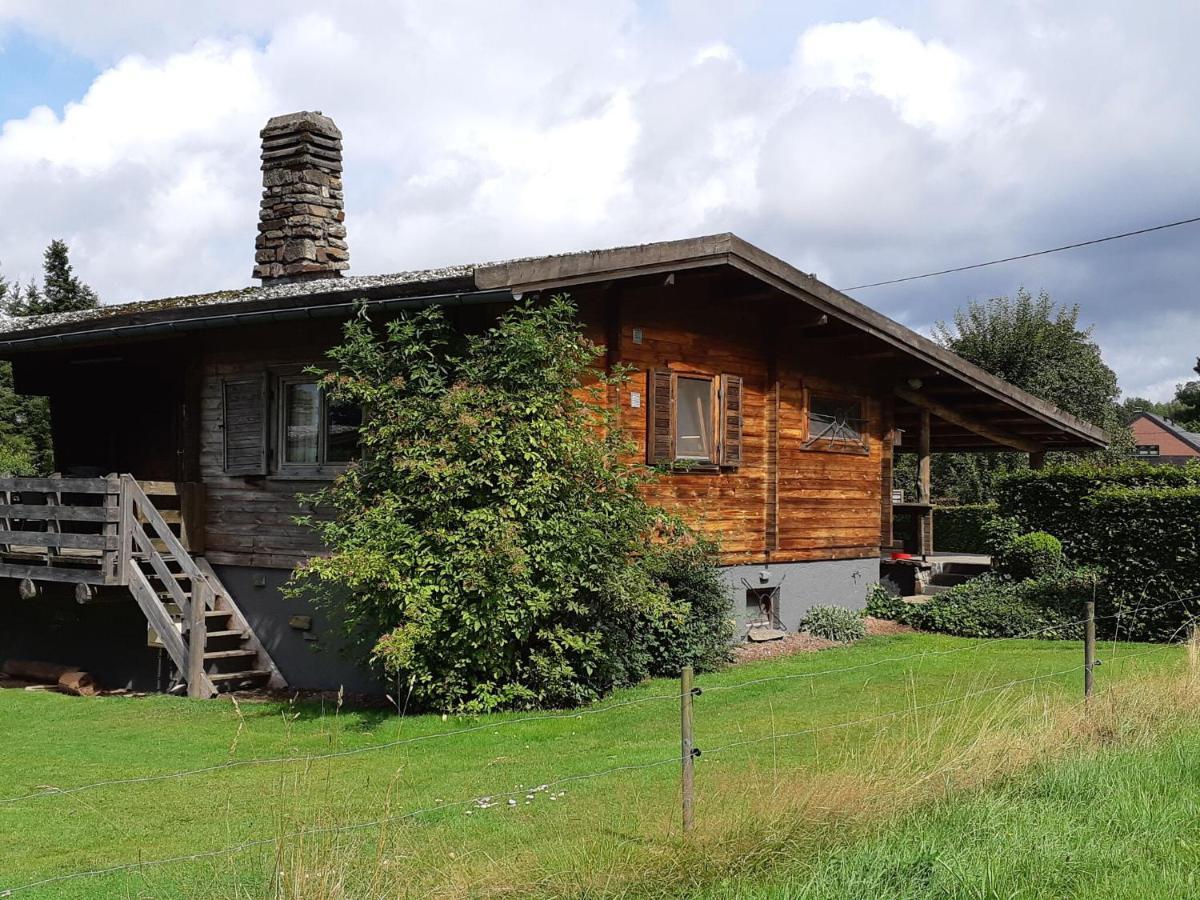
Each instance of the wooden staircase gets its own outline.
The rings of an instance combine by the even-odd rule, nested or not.
[[[117,566],[144,615],[187,684],[188,696],[208,698],[219,692],[257,687],[286,688],[286,681],[218,576],[203,557],[192,557],[134,478],[121,475],[120,507],[122,511],[120,553]]]

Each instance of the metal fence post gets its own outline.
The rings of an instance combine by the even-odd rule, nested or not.
[[[683,667],[681,675],[681,753],[682,775],[682,826],[685,833],[690,832],[694,825],[694,754],[693,717],[693,667],[688,665]]]

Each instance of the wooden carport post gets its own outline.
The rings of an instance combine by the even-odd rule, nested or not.
[[[931,504],[931,412],[926,408],[921,408],[919,421],[917,477],[918,503]],[[919,555],[924,557],[933,552],[933,534],[932,509],[930,505],[920,511],[917,520],[917,547]]]
[[[1038,470],[1042,469],[1045,464],[1045,458],[1046,454],[1044,450],[1029,452],[1029,464],[1031,469]]]

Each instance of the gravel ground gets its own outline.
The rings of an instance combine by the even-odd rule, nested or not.
[[[810,635],[805,632],[790,633],[778,640],[759,643],[741,643],[734,650],[734,664],[771,658],[794,653],[818,651],[841,645],[837,642]],[[899,623],[870,617],[866,617],[867,632],[868,636],[889,635],[910,632],[915,630]]]

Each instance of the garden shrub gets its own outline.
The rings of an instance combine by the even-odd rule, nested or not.
[[[727,593],[717,577],[714,548],[644,501],[641,489],[651,475],[638,461],[603,397],[623,380],[594,370],[601,349],[584,338],[571,301],[562,296],[517,304],[484,333],[463,336],[437,307],[398,318],[379,328],[363,315],[348,323],[322,382],[334,402],[352,402],[363,409],[362,458],[310,500],[333,516],[304,518],[331,551],[298,567],[287,589],[339,614],[357,655],[409,683],[413,705],[454,712],[581,705],[652,673],[673,674],[686,661],[705,669],[721,661],[731,634]]]
[[[1133,488],[1114,485],[1100,489],[1089,498],[1083,518],[1087,521],[1088,542],[1097,563],[1105,569],[1105,605],[1112,605],[1111,613],[1120,615],[1122,634],[1141,639],[1163,640],[1181,637],[1200,606],[1200,601],[1170,602],[1200,594],[1200,485]]]
[[[901,621],[920,630],[977,638],[1010,637],[1037,632],[1046,639],[1082,639],[1084,602],[1091,595],[1091,575],[1061,570],[1035,579],[1012,581],[988,574],[934,595],[927,602],[908,604]]]
[[[823,605],[811,607],[802,624],[804,629],[811,635],[839,642],[852,642],[862,639],[866,633],[864,617],[861,613],[843,607]]]
[[[912,604],[907,603],[899,596],[888,590],[883,584],[875,583],[868,588],[866,602],[865,615],[878,618],[901,622],[905,621],[908,607]]]
[[[985,504],[968,504],[956,506],[938,506],[933,509],[936,548],[941,552],[972,553],[987,553],[987,542],[984,525],[995,516],[998,508],[994,503]]]
[[[1102,466],[1090,462],[1048,466],[1039,470],[1029,469],[1005,474],[998,479],[996,489],[998,504],[1002,515],[1016,518],[1023,532],[1044,531],[1061,539],[1067,557],[1074,560],[1090,560],[1095,558],[1096,548],[1092,543],[1087,501],[1093,493],[1111,487],[1139,488],[1200,486],[1200,464],[1190,463],[1185,466],[1170,466],[1131,461],[1120,465]]]
[[[1020,535],[1011,539],[1003,548],[997,569],[998,573],[1014,580],[1036,578],[1053,573],[1063,565],[1063,551],[1061,542],[1052,535],[1041,531]]]
[[[1021,528],[1047,530],[1061,539],[1066,558],[1073,564],[1087,564],[1102,570],[1097,582],[1098,631],[1129,639],[1168,640],[1184,633],[1200,603],[1171,601],[1200,594],[1200,464],[1161,466],[1132,462],[1115,466],[1075,464],[1011,474],[1002,479],[998,492],[1001,512],[1015,518]]]

